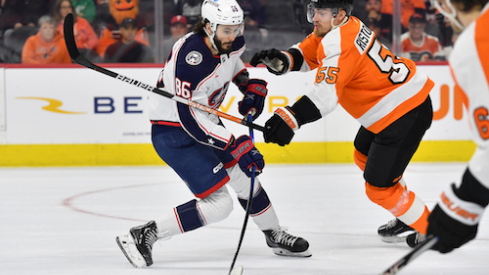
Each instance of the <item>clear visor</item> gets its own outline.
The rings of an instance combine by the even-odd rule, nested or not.
[[[243,36],[244,32],[244,23],[237,25],[218,25],[216,32],[218,37],[236,37]]]
[[[312,4],[308,4],[307,9],[307,19],[309,23],[314,23],[314,18],[317,14],[319,20],[323,22],[327,20],[331,20],[333,16],[332,15],[332,9],[330,8],[320,8],[314,7],[316,6]]]
[[[450,20],[451,22],[455,24],[455,26],[462,30],[465,28],[460,22],[457,18],[457,13],[450,0],[430,0],[431,4],[444,16]]]

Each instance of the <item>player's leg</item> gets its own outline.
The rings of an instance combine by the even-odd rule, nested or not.
[[[368,158],[366,163],[364,176],[366,180],[366,193],[371,200],[391,212],[398,220],[419,232],[425,235],[427,227],[427,218],[429,214],[429,210],[421,199],[413,192],[407,189],[404,182],[400,180],[407,166],[417,149],[426,130],[430,127],[432,118],[432,110],[430,97],[425,102],[405,115],[375,136],[368,154]]]
[[[376,135],[363,127],[361,127],[358,132],[355,139],[354,143],[355,147],[354,154],[354,160],[358,167],[363,171],[365,171],[369,151]],[[386,242],[404,242],[407,235],[414,231],[412,228],[396,218],[383,225],[378,228],[378,233],[382,240]],[[404,188],[406,188],[405,180],[402,177],[399,181]]]
[[[257,177],[255,181],[252,204],[250,214],[253,220],[265,235],[267,245],[272,248],[274,253],[281,256],[308,257],[312,255],[308,249],[309,245],[307,241],[300,237],[289,234],[284,228],[280,227],[279,220],[271,202],[265,190],[261,185]],[[237,164],[227,169],[230,179],[228,185],[235,190],[241,205],[245,210],[248,202],[250,186],[250,180]]]
[[[225,185],[206,197],[199,200],[194,199],[188,202],[174,208],[163,217],[154,221],[151,221],[143,225],[134,227],[130,229],[129,234],[118,236],[116,240],[119,246],[129,261],[136,267],[141,267],[153,265],[152,252],[153,244],[158,240],[163,240],[197,229],[206,225],[218,222],[223,220],[230,214],[233,209],[233,201]]]
[[[148,224],[132,228],[129,233],[118,237],[117,242],[128,259],[136,267],[148,266],[152,264],[152,246],[156,240],[169,238],[172,236],[194,230],[207,224],[217,222],[226,218],[233,209],[232,199],[224,185],[229,181],[229,177],[223,164],[212,148],[198,143],[190,137],[180,128],[164,126],[153,126],[153,144],[160,157],[176,171],[199,200],[192,200],[176,207],[169,211],[166,216],[158,220],[149,222]]]

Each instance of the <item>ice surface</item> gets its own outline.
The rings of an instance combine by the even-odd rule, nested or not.
[[[162,166],[150,167],[19,168],[0,168],[0,274],[87,274],[92,275],[105,274],[186,274],[227,274],[230,264],[235,252],[244,216],[244,212],[235,199],[235,209],[225,221],[155,244],[153,252],[155,264],[149,268],[135,270],[125,258],[114,241],[116,236],[127,232],[129,228],[160,216],[170,209],[193,198],[185,185],[170,168]],[[273,203],[283,226],[288,227],[290,233],[302,236],[310,242],[311,258],[288,258],[276,256],[266,245],[263,235],[251,220],[236,265],[244,266],[244,275],[293,274],[378,274],[410,250],[406,244],[384,244],[376,235],[377,227],[392,218],[388,212],[369,201],[365,194],[362,174],[354,164],[336,165],[267,165],[260,179]],[[456,251],[445,255],[430,251],[422,255],[399,274],[449,274],[489,274],[489,217],[483,217],[476,240]],[[424,200],[431,209],[442,190],[452,182],[459,182],[465,168],[465,164],[428,164],[416,163],[410,165],[405,174],[408,187]]]

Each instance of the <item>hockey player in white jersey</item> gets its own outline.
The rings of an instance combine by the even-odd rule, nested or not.
[[[455,28],[464,29],[458,38],[449,59],[450,67],[455,85],[455,92],[461,93],[467,108],[467,112],[474,140],[477,145],[477,149],[468,164],[460,184],[452,184],[441,195],[440,199],[428,219],[429,225],[426,233],[438,236],[439,240],[433,248],[443,253],[449,252],[475,238],[479,222],[485,208],[489,202],[489,49],[489,33],[487,29],[489,25],[489,0],[441,0],[443,1],[434,3],[441,12],[450,19]]]
[[[155,149],[159,155],[182,179],[197,199],[193,199],[168,211],[167,215],[143,225],[131,228],[128,234],[116,237],[117,243],[129,261],[136,267],[150,266],[153,262],[152,255],[153,244],[159,239],[167,239],[225,219],[233,209],[233,202],[227,186],[233,188],[242,207],[246,207],[250,191],[251,166],[255,166],[258,175],[264,166],[263,157],[253,144],[248,136],[235,137],[230,131],[226,129],[218,117],[186,105],[155,95],[150,100],[150,117],[152,124],[152,141]],[[205,0],[202,5],[202,21],[197,23],[193,31],[176,42],[163,70],[160,75],[157,86],[165,89],[179,96],[216,109],[220,106],[232,81],[244,95],[243,100],[239,102],[239,110],[241,114],[246,115],[251,112],[255,118],[261,113],[267,91],[265,81],[258,79],[249,79],[247,71],[240,57],[246,46],[242,35],[244,22],[243,11],[235,0]],[[267,245],[278,255],[302,257],[312,256],[308,250],[309,244],[305,239],[290,234],[280,227],[279,221],[267,194],[256,178],[254,187],[253,200],[250,216],[259,228],[263,231]]]

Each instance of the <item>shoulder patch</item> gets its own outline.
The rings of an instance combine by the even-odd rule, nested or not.
[[[194,66],[198,65],[203,61],[203,57],[201,53],[195,50],[190,52],[186,55],[185,61],[186,59],[187,64]]]

